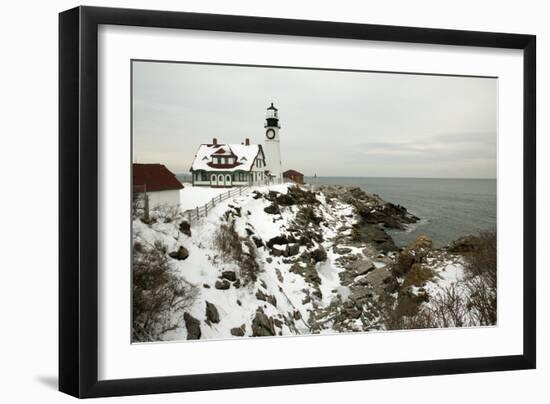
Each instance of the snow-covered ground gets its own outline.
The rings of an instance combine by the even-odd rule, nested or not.
[[[372,269],[385,276],[389,276],[394,253],[382,254],[371,245],[349,241],[348,236],[358,218],[351,204],[321,192],[314,194],[315,201],[279,204],[280,213],[269,213],[265,209],[272,206],[273,195],[290,194],[291,183],[257,187],[218,203],[209,211],[207,216],[191,223],[191,237],[180,231],[179,225],[184,218],[147,224],[138,219],[133,222],[134,240],[146,246],[159,241],[171,252],[183,247],[188,250],[189,256],[184,260],[170,260],[171,265],[179,276],[194,287],[198,294],[196,300],[186,311],[200,323],[201,339],[235,338],[234,329],[242,328],[246,337],[257,333],[259,313],[267,319],[276,335],[288,335],[381,329],[376,312],[368,313],[370,302],[368,295],[372,289],[363,272],[355,273],[354,263],[372,262]],[[247,243],[256,238],[262,242],[254,248],[255,262],[259,265],[258,280],[249,283],[230,281],[227,288],[216,287],[223,279],[222,273],[233,270],[238,280],[243,279],[241,264],[223,254],[215,244],[222,225],[233,225],[245,254]],[[427,262],[436,275],[422,287],[431,294],[435,294],[444,287],[459,282],[463,276],[463,263],[458,259],[449,261],[435,260]],[[193,187],[186,183],[182,193],[182,211],[205,203],[228,189]],[[164,340],[182,340],[188,337],[186,326],[182,321],[180,326],[164,334]],[[286,241],[268,248],[266,242],[282,236],[307,237],[307,242]],[[214,305],[219,314],[219,323],[208,321],[207,304]],[[305,209],[319,219],[316,224],[298,219]],[[313,259],[313,252],[323,250],[327,255],[319,261]],[[297,251],[287,253],[291,243]],[[274,254],[286,250],[286,255]]]
[[[215,236],[220,228],[225,213],[233,207],[240,207],[240,216],[234,218],[236,232],[243,238],[249,237],[249,231],[265,242],[287,232],[300,207],[296,206],[281,207],[281,215],[265,214],[264,209],[271,203],[264,198],[255,198],[250,189],[246,194],[230,198],[218,204],[209,212],[207,217],[191,224],[191,238],[178,231],[178,222],[145,224],[138,220],[133,222],[135,239],[147,246],[159,241],[167,247],[168,251],[174,251],[183,245],[189,252],[189,257],[183,261],[172,261],[180,276],[199,290],[199,296],[195,304],[187,311],[194,317],[201,320],[201,338],[229,338],[231,329],[245,325],[245,335],[252,335],[251,324],[259,308],[267,315],[283,323],[277,329],[280,334],[300,334],[309,332],[307,321],[313,303],[310,297],[311,286],[302,275],[291,271],[292,265],[283,257],[273,257],[268,248],[257,248],[256,253],[260,269],[259,280],[253,284],[221,290],[216,289],[215,285],[223,271],[235,271],[239,277],[240,270],[239,265],[221,257],[215,246]],[[321,203],[319,207],[327,222],[324,233],[326,237],[324,244],[328,256],[326,261],[318,264],[318,273],[321,280],[320,289],[322,298],[315,303],[322,306],[328,305],[336,295],[346,298],[350,290],[341,286],[338,274],[342,270],[334,262],[339,256],[330,250],[330,238],[336,235],[340,226],[353,224],[352,207],[345,204],[328,208],[323,197],[319,197]],[[186,184],[182,192],[183,209],[205,203],[213,197],[228,190],[193,187]],[[220,322],[216,324],[204,324],[206,302],[214,304],[219,312]],[[281,184],[253,188],[265,194],[270,191],[286,193],[291,184]],[[187,335],[185,325],[164,335],[167,340],[185,339]],[[257,299],[258,292],[276,298],[276,305]],[[300,254],[308,247],[300,246]]]
[[[184,188],[180,190],[180,208],[184,211],[190,209],[192,209],[205,204],[215,197],[223,193],[227,193],[229,189],[223,188],[199,187],[195,187],[189,183],[184,183]]]
[[[431,258],[427,258],[427,265],[434,271],[435,275],[431,281],[427,282],[424,288],[430,295],[435,295],[443,289],[453,285],[459,284],[463,281],[465,276],[464,271],[464,262],[461,257],[455,256],[454,259],[447,259],[442,261]]]

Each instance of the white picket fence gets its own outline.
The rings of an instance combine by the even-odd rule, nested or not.
[[[215,197],[205,204],[192,209],[187,210],[183,212],[184,216],[188,219],[189,223],[190,223],[208,215],[208,212],[212,210],[216,205],[228,199],[236,196],[245,194],[253,188],[257,186],[262,186],[267,185],[264,181],[259,181],[243,187],[237,187],[222,193]],[[281,179],[276,181],[273,181],[269,184],[282,184],[286,182],[293,182],[287,179]]]
[[[245,186],[231,189],[226,192],[221,193],[203,205],[199,206],[195,208],[184,211],[184,215],[190,223],[208,215],[208,212],[214,208],[218,204],[228,199],[233,197],[242,195],[249,191],[253,187],[249,186]]]

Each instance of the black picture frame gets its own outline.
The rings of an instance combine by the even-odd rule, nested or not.
[[[142,10],[87,7],[78,7],[59,14],[59,313],[59,390],[77,397],[96,397],[314,383],[525,369],[533,369],[536,365],[536,80],[536,36],[528,35],[451,30],[240,16]],[[524,145],[523,168],[524,191],[523,276],[523,351],[522,355],[307,368],[212,374],[201,374],[102,381],[98,380],[98,162],[98,28],[100,24],[201,30],[382,41],[518,49],[523,50],[524,69],[523,110],[523,139]]]

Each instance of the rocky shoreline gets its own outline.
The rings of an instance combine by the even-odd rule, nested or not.
[[[322,185],[314,188],[314,189],[324,194],[329,198],[337,198],[343,202],[353,206],[359,219],[353,229],[353,236],[356,240],[373,244],[378,249],[384,252],[397,251],[398,249],[390,235],[389,236],[385,229],[392,229],[405,230],[407,225],[418,222],[420,219],[407,211],[405,207],[385,201],[376,194],[369,194],[365,192],[358,187],[351,186],[331,185]]]
[[[203,222],[189,224],[181,217],[148,224],[134,220],[134,232],[142,245],[160,244],[167,251],[171,267],[196,294],[183,313],[173,315],[168,323],[175,324],[163,337],[168,340],[246,337],[365,331],[473,324],[462,319],[467,313],[437,323],[427,315],[445,288],[461,288],[466,256],[478,249],[479,239],[472,236],[460,239],[445,248],[433,248],[430,238],[422,235],[405,248],[398,248],[386,230],[402,230],[419,220],[404,207],[385,201],[377,195],[369,194],[357,187],[333,185],[299,186],[286,184],[260,188],[216,206]]]

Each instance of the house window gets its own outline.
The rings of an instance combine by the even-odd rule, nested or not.
[[[207,173],[203,171],[201,174],[201,180],[204,181],[208,181],[208,177]]]

